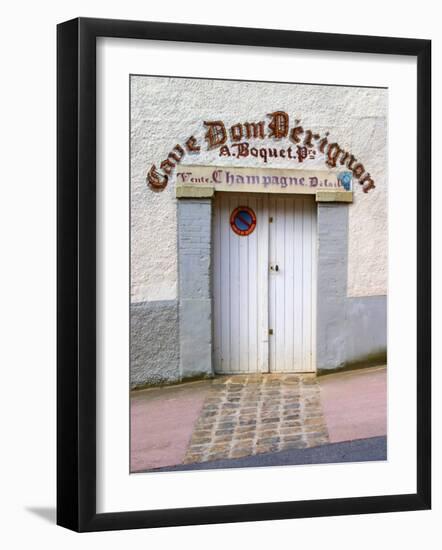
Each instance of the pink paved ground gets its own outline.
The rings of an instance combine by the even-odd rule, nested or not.
[[[156,388],[132,392],[131,397],[131,472],[176,465],[183,463],[194,426],[200,414],[206,397],[212,382],[208,380],[161,388]],[[321,404],[328,430],[330,442],[338,442],[384,435],[387,431],[386,374],[386,367],[375,367],[319,377]]]
[[[132,392],[131,399],[131,472],[154,468],[182,464],[195,422],[198,417],[210,385],[210,381],[203,381],[168,387],[151,389]]]
[[[374,367],[337,374],[327,375],[319,378],[322,407],[329,434],[330,442],[337,442],[386,435],[387,431],[387,367]]]

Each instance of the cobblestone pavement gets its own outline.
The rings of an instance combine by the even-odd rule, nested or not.
[[[219,376],[213,380],[199,417],[195,425],[184,460],[185,464],[240,457],[289,449],[312,447],[330,442],[321,407],[319,388],[315,375],[283,374]]]

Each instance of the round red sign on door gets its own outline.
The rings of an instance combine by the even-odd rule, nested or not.
[[[253,210],[246,206],[239,206],[232,211],[230,218],[230,224],[233,231],[237,234],[241,236],[246,236],[251,234],[254,230],[256,226],[256,216]]]

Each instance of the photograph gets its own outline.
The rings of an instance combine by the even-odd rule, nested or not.
[[[357,6],[349,0],[299,5],[286,0],[263,4],[225,0],[220,6],[203,0],[158,2],[83,0],[24,2],[4,4],[2,113],[3,157],[1,306],[3,314],[1,419],[5,451],[1,455],[2,528],[0,546],[8,550],[56,550],[138,547],[161,550],[236,550],[245,547],[261,550],[283,545],[332,550],[434,549],[442,521],[441,477],[437,466],[442,460],[442,401],[437,398],[442,379],[441,311],[442,217],[437,215],[442,186],[431,184],[442,138],[434,123],[441,115],[442,73],[442,32],[432,2],[394,4],[379,0]]]
[[[386,87],[347,86],[311,83],[236,80],[129,74],[130,225],[130,473],[324,464],[387,460],[388,145],[389,91]]]

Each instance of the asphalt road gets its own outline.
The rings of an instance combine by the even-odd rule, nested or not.
[[[305,449],[294,449],[273,453],[261,454],[235,459],[231,459],[162,468],[153,471],[173,471],[198,470],[272,466],[318,464],[350,462],[378,461],[387,460],[387,440],[385,436],[329,444]]]

